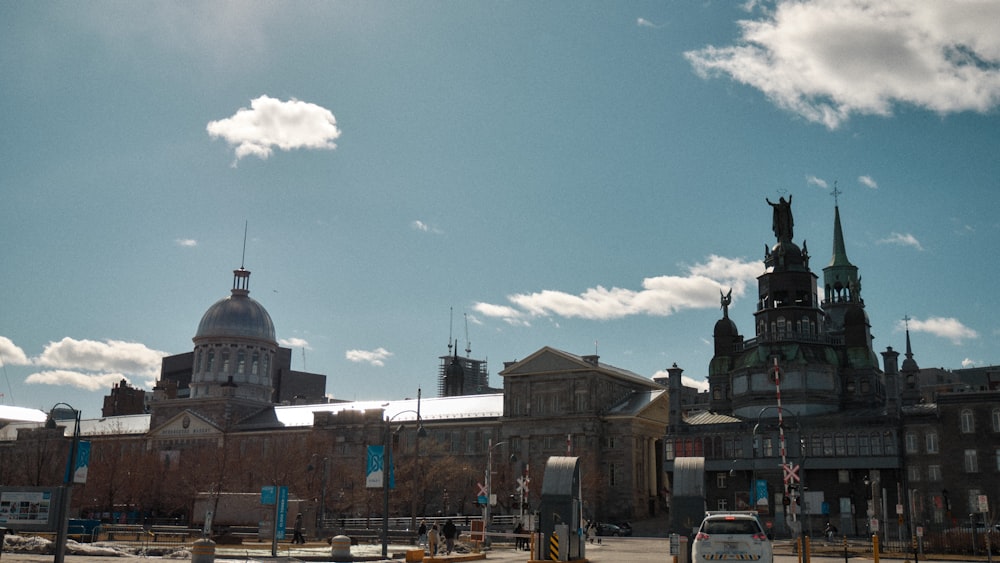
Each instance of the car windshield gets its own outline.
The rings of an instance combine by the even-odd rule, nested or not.
[[[753,535],[758,533],[758,527],[754,521],[750,520],[709,520],[704,522],[702,531],[707,534],[712,535]]]

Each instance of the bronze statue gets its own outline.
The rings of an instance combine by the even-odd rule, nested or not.
[[[790,194],[787,202],[784,197],[779,198],[779,202],[775,203],[766,198],[767,203],[773,208],[773,212],[772,229],[778,242],[791,242],[793,235],[793,225],[794,223],[791,210],[791,201],[792,197]]]

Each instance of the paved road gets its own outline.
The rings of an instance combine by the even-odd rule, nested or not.
[[[604,538],[602,545],[590,544],[586,545],[586,558],[591,563],[671,563],[668,540],[663,538]],[[245,546],[240,553],[220,549],[216,556],[215,563],[244,563],[258,561],[272,561],[269,549],[249,549]],[[74,555],[66,555],[66,563],[149,563],[159,560],[163,563],[170,563],[178,559],[151,557],[109,557]],[[323,559],[329,554],[329,547],[315,544],[289,551],[287,544],[282,544],[279,554],[283,561],[300,558],[315,561]],[[485,561],[495,563],[525,563],[528,559],[527,552],[499,547],[487,553]],[[0,563],[53,563],[54,557],[50,555],[27,555],[15,553],[3,553],[0,557]],[[778,545],[774,563],[797,563],[797,557]],[[379,546],[356,546],[352,552],[356,555],[376,555],[382,553]],[[810,560],[816,563],[840,563],[845,561],[843,556],[823,556],[813,555]],[[848,563],[869,563],[873,560],[870,554],[850,556]],[[954,563],[954,559],[948,562],[937,559],[921,559],[918,563]],[[884,557],[880,559],[900,563],[904,560]],[[403,551],[405,547],[392,546],[391,552]],[[986,561],[986,556],[974,559],[969,558],[964,561]]]

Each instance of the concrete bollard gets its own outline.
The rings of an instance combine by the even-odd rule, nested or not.
[[[215,542],[207,538],[203,538],[194,542],[191,551],[191,563],[214,563],[215,555]]]
[[[331,557],[334,562],[348,562],[353,561],[351,553],[351,538],[344,535],[339,535],[332,538],[331,543]]]

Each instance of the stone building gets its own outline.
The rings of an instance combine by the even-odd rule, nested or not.
[[[870,515],[882,519],[901,500],[895,485],[901,478],[900,419],[897,373],[881,369],[872,342],[858,270],[847,258],[839,206],[834,209],[832,258],[822,271],[822,296],[819,277],[811,270],[809,249],[794,242],[791,197],[773,204],[772,228],[777,242],[765,248],[754,313],[752,337],[745,338],[727,312],[731,297],[725,293],[721,300],[723,315],[714,327],[714,354],[709,364],[709,410],[684,414],[675,411],[666,438],[666,470],[671,473],[677,457],[704,457],[707,509],[756,509],[776,531],[786,533],[822,529],[827,520],[849,533],[864,533],[870,524]],[[670,378],[680,378],[680,369],[671,371]]]

